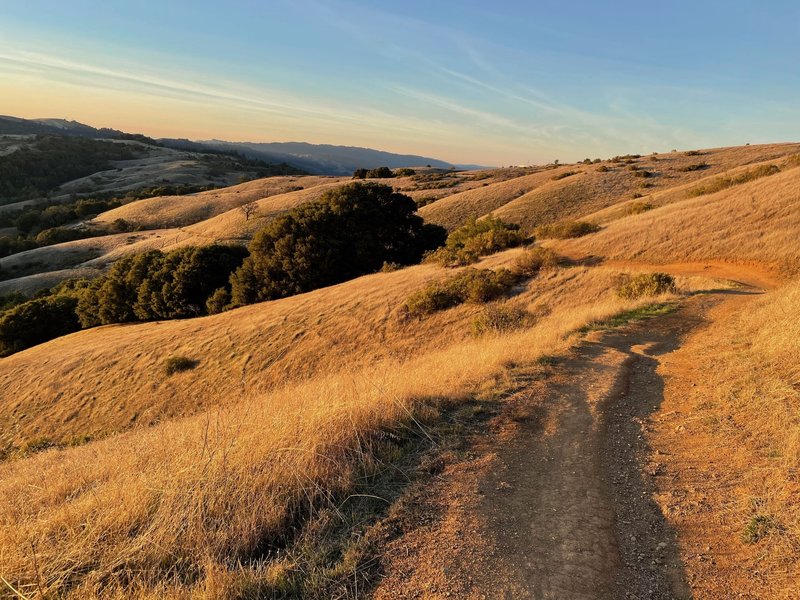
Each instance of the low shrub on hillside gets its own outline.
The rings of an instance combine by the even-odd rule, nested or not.
[[[518,225],[505,222],[490,215],[482,219],[478,220],[474,218],[461,227],[453,231],[448,237],[445,246],[426,256],[426,262],[434,262],[448,267],[463,266],[477,262],[480,257],[494,253],[504,249],[518,246],[525,242],[528,238],[520,229]]]
[[[642,201],[631,203],[627,206],[625,211],[627,215],[635,215],[643,213],[653,209],[654,205]]]
[[[558,174],[557,174],[551,177],[552,180],[560,180],[569,177],[578,173],[578,171],[569,171]]]
[[[625,277],[618,285],[616,291],[619,296],[626,299],[637,299],[642,297],[653,296],[669,293],[673,293],[676,291],[674,278],[668,274],[658,272],[654,273],[644,273],[632,276]]]
[[[682,167],[681,167],[676,170],[683,172],[689,172],[707,169],[709,166],[707,163],[704,162],[700,163],[692,164]]]
[[[526,250],[516,258],[511,268],[512,273],[520,277],[528,278],[537,275],[540,271],[558,266],[559,259],[555,252],[549,249],[540,246],[536,246]]]
[[[649,178],[653,176],[652,172],[645,170],[642,169],[634,171],[634,175],[635,177],[644,178]]]
[[[608,172],[612,170],[606,165],[601,165],[595,170],[598,172]]]
[[[537,238],[550,239],[564,239],[581,237],[591,233],[595,233],[601,229],[599,225],[593,223],[581,221],[562,221],[554,223],[540,226],[534,231]]]
[[[435,282],[410,296],[405,303],[407,313],[411,316],[423,316],[467,302],[482,303],[498,298],[508,293],[517,282],[517,277],[508,269],[497,270],[468,268],[455,275],[442,281]]]
[[[777,165],[771,164],[766,165],[762,165],[743,171],[731,176],[721,176],[702,183],[690,189],[687,194],[691,197],[694,197],[713,193],[758,179],[764,177],[773,175],[781,171]]]
[[[163,372],[167,376],[177,373],[193,369],[199,364],[199,361],[183,356],[170,356],[164,360],[162,367]]]
[[[508,301],[502,302],[492,303],[486,306],[480,314],[473,321],[472,326],[474,335],[480,335],[492,332],[501,333],[518,329],[532,325],[534,321],[533,316],[523,307],[519,304]]]
[[[394,177],[407,177],[414,176],[417,172],[411,168],[397,168],[394,172]]]

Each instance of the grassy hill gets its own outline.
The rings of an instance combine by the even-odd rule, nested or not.
[[[64,336],[0,359],[0,487],[0,573],[18,593],[34,596],[174,598],[347,597],[375,582],[382,519],[410,509],[403,495],[474,451],[454,442],[475,430],[490,432],[504,410],[520,421],[536,420],[516,406],[520,392],[551,376],[550,366],[595,329],[666,311],[713,290],[737,288],[737,281],[756,272],[770,292],[720,324],[716,350],[703,357],[718,392],[706,391],[713,419],[687,418],[708,427],[709,447],[719,448],[722,429],[735,438],[740,469],[766,473],[774,493],[760,489],[755,477],[721,471],[738,508],[715,517],[732,526],[753,517],[745,508],[754,497],[775,525],[764,546],[735,546],[745,562],[761,557],[774,567],[775,597],[793,597],[798,564],[791,560],[800,536],[792,475],[797,466],[798,388],[796,319],[800,173],[797,144],[776,144],[615,159],[598,163],[409,176],[381,181],[424,201],[419,214],[452,230],[473,218],[492,213],[527,230],[569,218],[600,224],[600,230],[577,238],[539,241],[561,257],[559,264],[515,281],[503,300],[469,302],[421,316],[410,312],[406,303],[411,296],[468,269],[512,269],[527,251],[519,247],[487,256],[469,267],[447,268],[430,263],[370,274],[331,287],[200,318],[96,327]],[[293,176],[264,179],[194,195],[139,200],[98,215],[91,223],[104,228],[120,217],[144,229],[36,249],[0,260],[0,266],[46,264],[53,277],[100,268],[131,252],[219,242],[247,243],[266,223],[342,184],[344,179]],[[637,297],[622,297],[618,285],[636,273],[672,272],[676,287]],[[180,358],[190,367],[174,374],[165,369],[168,360]],[[258,211],[248,219],[239,206],[255,201]],[[703,459],[723,463],[724,453],[716,449]],[[23,285],[22,278],[0,283],[0,290]]]

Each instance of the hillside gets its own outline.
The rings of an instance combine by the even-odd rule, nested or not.
[[[722,597],[734,588],[753,598],[795,598],[798,579],[798,345],[796,313],[800,256],[800,144],[775,144],[612,159],[589,164],[417,174],[379,180],[423,203],[418,214],[452,231],[473,218],[493,214],[529,230],[572,218],[600,224],[600,229],[577,238],[536,240],[560,258],[517,277],[499,297],[482,289],[468,300],[414,314],[409,300],[417,293],[444,294],[444,281],[484,268],[500,275],[541,250],[512,247],[455,269],[427,263],[373,273],[328,287],[197,318],[100,326],[72,333],[0,358],[0,553],[5,584],[22,595],[84,598],[417,597],[523,597],[533,588],[555,597]],[[277,216],[312,202],[351,179],[285,175],[191,195],[139,199],[86,220],[88,227],[107,228],[120,218],[143,229],[23,251],[0,259],[2,270],[40,268],[36,275],[0,282],[0,290],[20,289],[24,279],[102,270],[127,254],[218,242],[245,244]],[[669,285],[625,292],[641,273]],[[182,372],[168,373],[164,361],[178,356],[192,364]],[[251,201],[258,207],[248,218],[239,207]]]

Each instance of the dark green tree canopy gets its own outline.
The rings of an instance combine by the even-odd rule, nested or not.
[[[327,192],[320,201],[302,205],[275,220],[257,234],[250,245],[250,255],[231,279],[233,304],[240,305],[283,297],[330,285],[379,270],[383,263],[413,264],[419,261],[425,252],[442,244],[447,236],[445,230],[437,226],[424,224],[422,218],[415,214],[416,205],[410,197],[392,191],[390,186],[371,183],[352,183]]]

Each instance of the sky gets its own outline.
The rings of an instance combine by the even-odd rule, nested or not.
[[[56,117],[153,136],[240,141],[297,141],[363,146],[397,152],[421,154],[453,162],[492,165],[529,164],[639,153],[800,139],[800,1],[701,0],[660,2],[588,0],[509,2],[430,0],[375,1],[333,0],[192,0],[89,1],[0,0],[0,114],[31,118]]]

